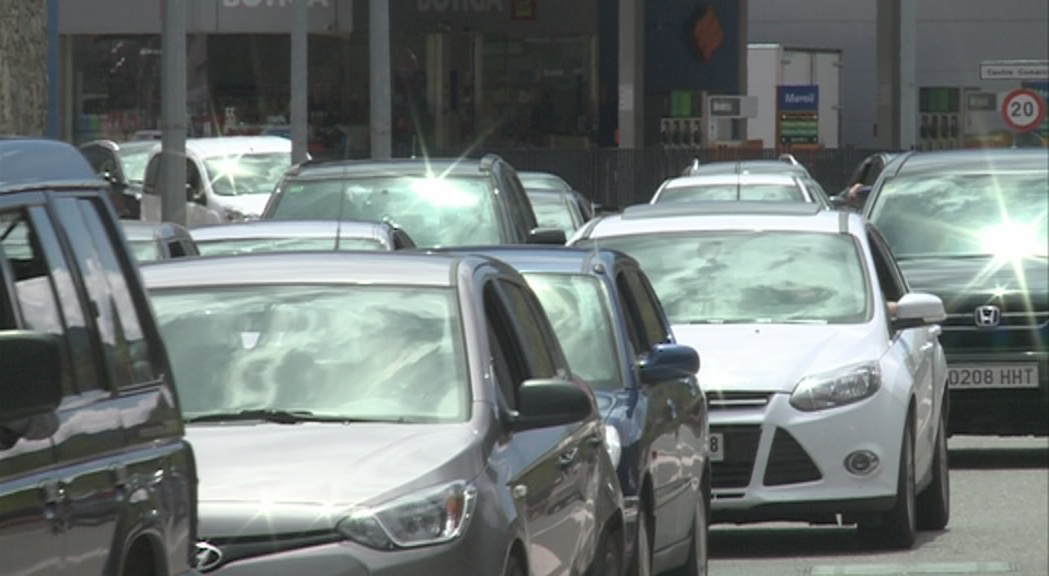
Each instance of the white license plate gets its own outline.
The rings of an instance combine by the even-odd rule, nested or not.
[[[709,452],[709,458],[711,462],[720,462],[724,460],[724,437],[722,433],[710,433],[708,438]]]
[[[1005,388],[1037,388],[1039,380],[1038,365],[1034,363],[955,365],[948,367],[947,384],[951,389],[982,389]]]

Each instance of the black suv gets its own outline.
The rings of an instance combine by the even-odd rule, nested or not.
[[[1049,272],[1047,225],[1047,195],[1049,191],[1049,150],[970,150],[903,154],[889,164],[874,185],[865,213],[887,239],[909,284],[916,290],[934,293],[943,300],[947,314],[940,339],[947,355],[949,396],[949,432],[967,434],[1047,434],[1049,426]]]
[[[565,235],[562,230],[539,228],[531,203],[513,167],[498,156],[490,154],[480,159],[410,159],[320,162],[308,162],[294,167],[283,177],[262,216],[264,220],[291,220],[346,219],[390,222],[407,232],[421,248],[487,244],[565,244]]]
[[[188,574],[195,536],[196,472],[192,453],[183,436],[183,427],[166,353],[137,270],[106,194],[107,187],[76,148],[60,142],[28,139],[0,139],[0,543],[0,571],[6,574],[70,572],[127,576]]]

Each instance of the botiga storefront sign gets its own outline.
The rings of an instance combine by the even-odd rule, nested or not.
[[[782,147],[789,148],[799,146],[814,147],[819,145],[819,85],[782,85],[777,87],[777,140]]]

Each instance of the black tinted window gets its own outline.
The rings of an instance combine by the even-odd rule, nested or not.
[[[48,333],[64,339],[65,333],[63,321],[50,272],[50,267],[41,247],[37,232],[33,228],[26,212],[22,210],[0,212],[0,246],[11,271],[17,305],[26,329]],[[62,385],[67,394],[75,391],[67,357],[63,356]]]

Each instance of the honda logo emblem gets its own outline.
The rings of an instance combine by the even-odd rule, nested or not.
[[[991,305],[976,307],[974,314],[974,321],[976,326],[981,327],[996,327],[1000,324],[1002,315],[1000,307]]]
[[[212,544],[205,542],[198,542],[196,545],[194,568],[201,572],[206,572],[215,568],[221,564],[223,556],[221,550]]]

